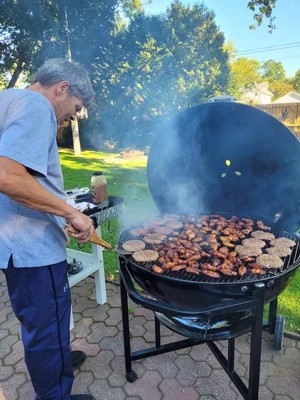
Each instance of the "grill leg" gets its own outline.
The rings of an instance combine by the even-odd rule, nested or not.
[[[272,301],[269,305],[269,312],[268,321],[270,325],[269,330],[268,330],[270,334],[274,334],[276,322],[277,306],[278,300],[276,297],[276,299]]]
[[[232,338],[228,340],[228,369],[230,372],[234,372],[234,365],[235,347],[235,338]]]
[[[129,382],[133,382],[137,379],[137,375],[132,369],[132,365],[130,339],[129,318],[128,309],[128,298],[126,288],[121,277],[120,282],[121,305],[122,315],[123,331],[124,353],[125,361],[126,377]]]
[[[160,326],[160,322],[156,316],[155,314],[155,338],[156,348],[160,348],[161,347],[161,343]]]
[[[261,353],[262,341],[263,319],[264,297],[264,284],[257,284],[257,290],[253,294],[256,299],[256,306],[253,312],[252,317],[251,340],[249,375],[249,385],[248,400],[258,400],[259,386],[260,371]]]

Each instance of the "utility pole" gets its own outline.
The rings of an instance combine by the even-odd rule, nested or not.
[[[81,153],[81,147],[79,131],[79,127],[77,115],[74,120],[71,121],[71,127],[72,131],[73,143],[74,154],[76,155],[80,155]],[[70,34],[68,22],[68,16],[67,11],[66,0],[65,0],[64,5],[65,22],[67,39],[67,44],[68,46],[66,58],[70,61],[72,61],[72,56],[70,42]]]

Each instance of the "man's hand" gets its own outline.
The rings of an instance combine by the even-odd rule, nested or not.
[[[70,213],[66,218],[67,225],[66,226],[66,231],[74,238],[80,243],[87,242],[92,236],[92,235],[96,233],[93,223],[92,219],[78,211],[74,209],[74,212]]]

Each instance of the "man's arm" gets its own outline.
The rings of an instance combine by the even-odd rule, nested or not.
[[[11,198],[18,203],[33,209],[65,218],[67,223],[70,227],[69,232],[74,237],[80,242],[88,241],[94,232],[95,232],[92,221],[89,217],[81,213],[73,207],[68,204],[63,200],[55,196],[49,192],[42,186],[31,176],[23,165],[11,159],[4,157],[0,157],[0,192]]]

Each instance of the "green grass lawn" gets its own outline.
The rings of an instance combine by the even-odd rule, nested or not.
[[[157,208],[152,200],[147,183],[146,170],[146,159],[142,157],[138,159],[120,159],[119,153],[107,152],[83,151],[81,156],[74,156],[72,151],[60,149],[60,155],[63,171],[65,185],[65,189],[70,189],[76,187],[90,187],[90,182],[91,176],[94,171],[102,171],[107,179],[107,187],[109,196],[118,196],[124,198],[125,206],[125,211],[120,217],[102,225],[101,230],[103,239],[109,242],[114,246],[117,242],[119,233],[129,225],[133,225],[144,218],[159,214]],[[279,297],[279,303],[278,314],[286,316],[286,329],[296,333],[300,334],[300,270],[298,269],[295,277],[285,290]],[[118,280],[118,260],[117,255],[108,251],[104,251],[104,257],[105,271],[107,279]],[[91,248],[90,244],[85,244],[83,250],[89,252]],[[71,241],[69,246],[73,248],[78,249],[77,243]]]

